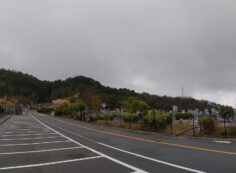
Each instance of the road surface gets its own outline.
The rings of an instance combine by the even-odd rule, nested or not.
[[[149,133],[142,133],[135,131],[111,128],[83,123],[77,121],[55,117],[34,113],[28,115],[20,116],[14,116],[0,126],[0,173],[50,173],[54,172],[59,173],[78,173],[132,173],[136,172],[144,173],[148,172],[181,173],[189,172],[200,173],[206,172],[213,173],[236,173],[236,144],[235,140],[226,140],[189,138],[165,136]]]

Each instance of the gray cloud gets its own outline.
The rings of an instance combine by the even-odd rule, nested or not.
[[[139,0],[93,0],[89,1],[83,0],[44,0],[40,1],[24,0],[1,0],[0,5],[0,67],[15,69],[30,73],[42,79],[52,80],[81,74],[92,77],[107,85],[118,87],[127,87],[140,92],[144,91],[156,94],[176,96],[180,95],[180,89],[184,85],[186,95],[232,105],[236,104],[236,82],[233,77],[236,73],[236,2],[232,0],[154,0],[147,1]]]

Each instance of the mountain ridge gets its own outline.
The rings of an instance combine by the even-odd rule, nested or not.
[[[217,109],[218,105],[214,103],[209,104],[209,102],[205,100],[197,100],[193,98],[186,98],[176,97],[162,96],[146,93],[139,93],[133,90],[128,89],[124,88],[114,88],[107,86],[102,85],[101,83],[89,77],[83,76],[81,75],[73,77],[70,77],[64,80],[57,80],[53,81],[41,80],[29,74],[13,70],[0,69],[0,97],[8,96],[9,97],[19,97],[23,98],[28,102],[32,101],[38,103],[50,102],[51,100],[59,98],[71,97],[79,92],[81,98],[84,102],[88,102],[89,98],[94,95],[99,95],[103,101],[107,103],[108,107],[112,109],[119,107],[121,102],[128,99],[128,97],[137,97],[141,99],[146,101],[152,108],[164,110],[171,110],[173,105],[178,106],[180,110],[184,109],[184,110],[197,108],[204,111],[205,107],[209,109],[213,107]]]

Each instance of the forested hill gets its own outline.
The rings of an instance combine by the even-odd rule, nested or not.
[[[193,109],[198,108],[203,111],[206,108],[216,107],[216,105],[211,105],[206,101],[202,101],[196,100],[192,98],[186,98],[161,96],[153,95],[146,93],[139,94],[132,90],[124,89],[117,89],[109,87],[104,86],[98,82],[90,78],[82,76],[78,76],[73,78],[69,78],[65,80],[59,80],[51,82],[49,81],[42,81],[30,75],[15,71],[0,69],[0,97],[15,97],[20,98],[26,102],[48,102],[54,99],[60,98],[71,97],[79,93],[80,98],[86,103],[90,98],[91,96],[98,95],[102,98],[102,101],[107,103],[108,107],[113,108],[120,107],[123,101],[128,99],[128,97],[134,96],[144,100],[148,102],[151,107],[163,110],[171,110],[173,105],[177,105],[181,109]]]

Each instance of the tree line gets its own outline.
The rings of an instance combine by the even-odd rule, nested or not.
[[[124,101],[131,97],[135,97],[148,103],[151,108],[167,111],[171,110],[173,105],[178,106],[179,110],[195,109],[196,108],[203,110],[207,108],[209,109],[213,107],[217,109],[218,105],[214,103],[209,104],[209,102],[204,100],[197,100],[193,98],[172,97],[164,96],[153,95],[146,93],[138,93],[133,90],[131,90],[124,88],[117,89],[102,85],[100,82],[94,80],[94,79],[83,76],[79,76],[71,78],[65,80],[47,81],[42,81],[31,75],[16,71],[12,70],[0,69],[0,97],[13,97],[17,98],[23,103],[45,103],[58,98],[65,98],[72,97],[79,94],[80,99],[87,105],[89,105],[94,96],[100,97],[102,101],[106,103],[108,109],[120,108],[124,105]]]

